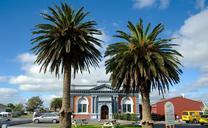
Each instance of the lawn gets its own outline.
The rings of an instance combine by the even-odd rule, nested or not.
[[[102,126],[100,125],[85,125],[81,126],[77,126],[77,128],[102,128]],[[136,126],[130,126],[126,125],[122,125],[114,128],[140,128],[142,127]],[[59,126],[53,126],[55,127],[50,127],[53,128],[59,128]],[[73,126],[72,128],[74,128]],[[107,128],[106,126],[105,128]],[[110,127],[109,126],[109,128],[110,128]]]

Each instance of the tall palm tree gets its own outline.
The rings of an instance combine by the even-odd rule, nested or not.
[[[32,32],[35,36],[31,43],[36,45],[31,49],[37,56],[35,63],[41,65],[40,71],[44,71],[45,72],[49,71],[55,73],[56,77],[63,73],[63,93],[62,108],[60,112],[61,118],[60,120],[61,124],[61,128],[71,128],[71,115],[70,96],[71,76],[71,72],[73,72],[75,78],[75,74],[84,70],[90,71],[89,66],[98,67],[98,64],[101,58],[101,54],[97,48],[101,46],[101,40],[95,38],[95,35],[99,35],[102,33],[96,27],[96,22],[92,20],[87,20],[85,19],[88,13],[83,10],[83,7],[77,11],[73,10],[69,5],[65,3],[61,3],[60,7],[56,4],[54,8],[49,7],[49,13],[41,13],[42,17],[47,21],[42,24],[38,24],[34,27],[37,28]]]
[[[127,33],[122,31],[117,31],[118,34],[114,37],[122,38],[122,41],[112,44],[108,46],[105,55],[108,59],[105,64],[106,64],[106,72],[111,73],[110,78],[112,82],[112,87],[120,88],[122,85],[126,92],[133,91],[139,91],[141,95],[142,101],[142,124],[144,128],[152,128],[153,122],[151,117],[150,102],[150,93],[152,89],[158,90],[160,94],[162,94],[169,90],[169,85],[177,84],[180,80],[179,76],[182,72],[180,68],[181,64],[177,57],[183,56],[173,48],[177,45],[169,42],[173,39],[165,39],[159,38],[159,34],[164,30],[164,26],[162,24],[158,24],[154,29],[150,30],[150,22],[145,29],[141,18],[137,25],[133,25],[130,21],[127,26],[131,33]]]

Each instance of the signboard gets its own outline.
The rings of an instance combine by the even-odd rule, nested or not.
[[[173,125],[174,127],[175,123],[175,116],[174,107],[172,103],[170,102],[166,102],[165,105],[165,118],[166,126],[172,126]]]

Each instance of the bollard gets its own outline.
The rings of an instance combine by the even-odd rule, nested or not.
[[[2,128],[7,128],[7,124],[2,124]]]

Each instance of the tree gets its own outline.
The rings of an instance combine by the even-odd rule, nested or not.
[[[16,104],[13,110],[13,111],[18,112],[16,111],[21,112],[23,113],[24,111],[24,105],[20,103],[18,104]]]
[[[105,62],[106,68],[106,72],[111,73],[110,78],[112,82],[112,86],[119,88],[123,85],[123,88],[127,93],[131,91],[136,92],[140,92],[142,100],[142,126],[145,128],[152,128],[153,124],[150,107],[150,93],[152,89],[158,90],[160,95],[161,93],[165,93],[169,90],[169,86],[180,82],[179,76],[182,72],[180,68],[181,64],[179,59],[182,55],[173,48],[178,45],[169,42],[173,39],[163,39],[158,37],[160,33],[164,30],[164,25],[159,24],[150,32],[150,22],[145,29],[141,18],[137,25],[133,25],[130,21],[127,26],[131,33],[127,33],[122,31],[117,31],[118,34],[115,36],[123,40],[110,45],[109,45],[105,53],[105,57],[110,58]]]
[[[208,114],[208,104],[204,104],[204,106],[202,110],[204,113],[204,114]]]
[[[43,102],[40,98],[39,96],[35,96],[31,98],[27,101],[26,106],[27,104],[27,110],[33,112],[37,109],[39,109],[43,106]]]
[[[9,108],[13,111],[14,111],[15,105],[11,103],[8,103],[7,106]]]
[[[51,101],[50,106],[50,108],[54,110],[55,112],[58,108],[60,110],[62,106],[62,98],[55,98]]]
[[[62,107],[60,117],[60,123],[62,128],[71,128],[71,112],[70,99],[71,77],[71,73],[73,70],[74,77],[80,70],[81,74],[84,70],[90,71],[89,66],[98,67],[98,64],[101,58],[101,54],[97,48],[101,47],[101,41],[95,35],[101,35],[101,31],[96,28],[96,22],[92,20],[86,20],[85,18],[89,13],[85,12],[83,7],[77,11],[73,10],[70,6],[65,3],[61,3],[60,7],[56,5],[54,8],[49,7],[49,13],[40,13],[47,22],[45,23],[36,25],[33,33],[35,37],[32,40],[32,44],[37,44],[31,49],[37,56],[35,63],[41,65],[40,71],[44,71],[44,73],[48,72],[54,72],[56,76],[60,76],[60,74],[63,74],[63,94]]]

